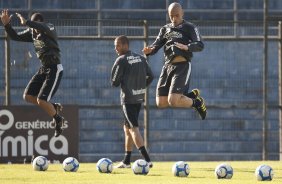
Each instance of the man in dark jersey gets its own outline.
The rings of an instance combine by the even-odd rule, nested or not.
[[[111,79],[112,85],[116,87],[121,86],[121,90],[120,95],[122,108],[124,116],[124,120],[125,146],[125,155],[123,161],[114,167],[117,168],[130,168],[130,159],[133,148],[134,143],[144,158],[148,163],[151,168],[153,165],[145,147],[143,139],[139,131],[138,122],[138,118],[142,102],[144,101],[144,97],[147,86],[151,83],[153,79],[153,75],[151,70],[145,58],[144,57],[129,50],[129,41],[126,36],[122,35],[117,37],[114,42],[116,52],[119,56],[116,60],[112,68],[111,75]]]
[[[28,29],[18,33],[13,29],[10,23],[12,15],[10,17],[7,9],[2,10],[1,16],[1,20],[4,26],[6,31],[11,39],[16,41],[29,42],[33,42],[37,56],[40,60],[42,65],[36,74],[32,78],[29,82],[24,92],[23,97],[27,102],[35,104],[40,106],[44,110],[52,117],[55,124],[55,137],[58,137],[62,132],[62,127],[64,123],[64,118],[58,114],[63,108],[61,104],[57,103],[53,104],[49,102],[51,98],[56,92],[59,86],[60,82],[63,72],[63,68],[60,62],[60,50],[58,46],[56,32],[54,27],[52,24],[44,23],[43,16],[39,13],[35,13],[31,16],[31,20],[26,20],[20,13],[15,13],[20,20],[21,24],[28,27]]]
[[[158,107],[165,108],[169,106],[174,107],[181,107],[188,108],[193,107],[199,114],[202,119],[205,119],[207,111],[204,100],[200,95],[200,90],[194,88],[190,93],[188,92],[191,69],[191,64],[192,52],[198,52],[203,50],[204,46],[203,42],[201,41],[201,37],[197,28],[191,23],[182,19],[184,14],[181,5],[178,3],[171,3],[168,8],[168,12],[171,22],[172,23],[166,25],[161,28],[158,36],[152,45],[143,49],[144,54],[149,55],[155,54],[160,48],[164,46],[164,50],[165,62],[161,72],[157,87],[156,103]]]

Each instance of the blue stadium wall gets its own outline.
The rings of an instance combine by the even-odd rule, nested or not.
[[[149,128],[149,150],[153,160],[260,160],[262,156],[262,77],[263,41],[244,41],[205,41],[205,48],[203,52],[195,54],[192,65],[192,73],[191,88],[199,88],[209,107],[206,121],[201,121],[195,111],[191,109],[170,109],[160,110],[155,107],[155,90],[157,81],[163,62],[162,51],[148,59],[156,77],[149,90],[150,113]],[[62,61],[64,68],[64,75],[59,89],[53,101],[58,101],[64,104],[76,104],[81,106],[79,111],[80,137],[80,161],[96,161],[102,157],[108,157],[115,161],[122,159],[124,148],[124,137],[122,129],[122,115],[119,106],[119,89],[110,87],[110,70],[116,57],[112,40],[87,40],[59,40],[62,53]],[[26,85],[39,66],[32,45],[24,43],[11,42],[11,105],[27,104],[22,100],[22,94]],[[269,155],[268,159],[275,160],[279,159],[278,109],[273,107],[278,105],[278,47],[276,41],[269,41],[269,59],[268,92],[269,102],[267,149]],[[81,9],[96,8],[97,4],[92,0],[67,0],[54,1],[48,0],[32,0],[32,6],[36,9]],[[101,0],[101,8],[126,9],[142,8],[165,9],[165,0]],[[184,8],[197,9],[233,9],[233,0],[180,0]],[[138,19],[163,20],[166,16],[166,12],[153,14],[135,13],[130,15],[122,12],[112,13],[102,13],[102,18],[107,19],[117,18],[124,19]],[[233,13],[191,13],[187,11],[188,19],[201,20],[233,20]],[[97,13],[58,13],[43,14],[51,19],[80,18],[97,19]],[[0,38],[0,104],[4,104],[4,41]],[[27,9],[27,0],[0,0],[0,8]],[[237,0],[239,9],[262,9],[263,0]],[[262,20],[262,12],[249,11],[238,13],[239,20]],[[282,10],[282,0],[273,0],[268,2],[270,10]],[[143,42],[134,40],[130,42],[132,50],[141,53]],[[141,129],[143,129],[143,112],[140,116]],[[141,157],[135,149],[134,158]],[[207,30],[199,30],[203,33]],[[219,104],[221,108],[214,106]],[[248,108],[244,108],[247,104]]]
[[[160,110],[155,107],[155,92],[156,84],[163,62],[162,51],[148,59],[156,77],[150,88],[149,93],[149,101],[152,106],[150,110],[149,132],[149,150],[154,160],[204,160],[261,160],[262,142],[262,41],[205,41],[205,48],[203,52],[195,54],[192,63],[192,72],[191,89],[196,87],[200,89],[203,97],[205,97],[207,105],[209,106],[207,119],[202,121],[193,109],[172,109]],[[116,161],[122,158],[124,150],[124,137],[122,129],[122,115],[119,106],[119,89],[110,87],[110,70],[116,57],[112,41],[84,40],[59,40],[62,52],[62,61],[64,68],[64,75],[59,89],[53,101],[58,101],[64,104],[77,104],[82,106],[79,111],[80,137],[80,161],[96,161],[102,157],[109,157]],[[32,45],[11,41],[12,52],[11,59],[11,85],[12,105],[27,104],[22,99],[22,94],[27,83],[39,66]],[[277,42],[270,41],[269,49],[269,83],[268,87],[269,93],[268,140],[267,144],[269,159],[278,159],[279,146],[278,121],[278,111],[270,106],[277,105],[278,93],[277,69],[278,51]],[[143,41],[130,41],[131,49],[140,53],[143,46]],[[1,94],[0,103],[4,104],[4,67],[1,67]],[[246,108],[236,108],[235,105],[254,105],[254,107]],[[140,116],[141,129],[143,129],[143,112]],[[28,60],[26,54],[30,50],[32,58]],[[99,107],[99,105],[112,105],[118,107]],[[134,157],[141,157],[135,149]],[[215,108],[214,105],[222,105],[224,108]],[[4,49],[1,43],[0,50]]]

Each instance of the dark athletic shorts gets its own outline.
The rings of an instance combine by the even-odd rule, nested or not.
[[[24,94],[34,96],[42,100],[49,101],[51,98],[56,92],[59,86],[63,73],[63,68],[61,64],[50,64],[52,65],[45,66],[41,66],[38,71],[32,78],[29,82],[24,92]]]
[[[189,62],[178,62],[180,63],[170,64],[165,64],[162,69],[157,86],[157,96],[167,96],[172,93],[182,94],[187,91],[188,91],[189,87],[190,78],[191,70],[191,63]]]
[[[124,118],[124,121],[125,125],[129,128],[138,127],[138,118],[141,107],[141,103],[137,103],[139,104],[126,104],[122,105],[122,108],[125,120]]]

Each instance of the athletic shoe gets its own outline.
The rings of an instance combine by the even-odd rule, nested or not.
[[[200,90],[196,88],[197,89],[193,89],[191,92],[194,94],[194,98],[196,98],[200,96]]]
[[[114,167],[115,169],[120,168],[131,168],[131,165],[130,164],[126,164],[122,162],[121,162],[115,166]]]
[[[195,104],[194,108],[199,114],[202,120],[204,120],[206,116],[207,112],[207,111],[204,100],[202,97],[198,97],[195,99],[193,99],[197,102],[194,102]]]
[[[196,88],[197,89],[194,89],[190,92],[189,93],[185,93],[184,95],[190,98],[195,99],[200,96],[200,90]]]
[[[63,111],[63,105],[62,107],[61,103],[56,103],[52,104],[54,105],[57,115],[58,114]]]
[[[148,162],[149,168],[152,168],[153,167],[153,163],[152,162]]]
[[[64,124],[64,120],[65,121],[63,117],[61,117],[61,120],[59,122],[55,121],[56,120],[54,119],[52,120],[56,122],[54,123],[56,124],[55,127],[55,132],[54,136],[57,137],[60,135],[61,135],[61,134],[63,130],[62,128]]]

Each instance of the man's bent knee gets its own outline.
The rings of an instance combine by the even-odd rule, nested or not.
[[[37,104],[40,106],[47,102],[47,101],[37,98]]]
[[[23,99],[28,102],[30,102],[36,97],[29,95],[28,95],[24,93],[23,95]]]
[[[125,135],[130,135],[130,132],[128,126],[127,128],[125,124],[124,126],[124,131]]]
[[[139,131],[139,127],[132,127],[128,130],[131,132],[135,132]]]
[[[179,101],[181,97],[182,96],[177,94],[173,95],[174,94],[170,95],[169,94],[168,101],[169,106],[174,107],[178,107],[178,101]]]
[[[164,108],[168,107],[168,103],[156,103],[157,107],[160,108]]]
[[[173,107],[177,106],[177,100],[175,99],[169,99],[168,103],[169,105],[169,106]]]
[[[129,129],[129,131],[131,135],[135,135],[135,136],[139,134],[140,134],[139,129],[139,127],[133,127]]]
[[[156,100],[156,104],[158,108],[165,108],[169,106],[167,99],[168,98],[164,99],[157,98]]]

